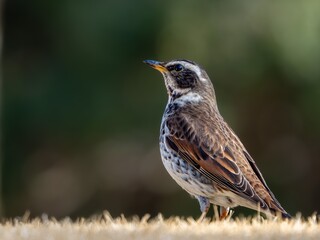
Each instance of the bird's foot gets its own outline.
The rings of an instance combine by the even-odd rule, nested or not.
[[[210,208],[210,203],[208,199],[204,197],[200,196],[196,198],[198,199],[200,205],[200,209],[202,213],[200,217],[197,220],[198,223],[202,222],[205,218]]]
[[[201,216],[197,219],[198,224],[199,223],[203,222],[204,218],[205,219],[207,212],[202,212]]]
[[[226,220],[232,216],[233,212],[229,207],[227,208],[220,206],[219,213],[220,213],[219,218],[220,221],[225,220]]]

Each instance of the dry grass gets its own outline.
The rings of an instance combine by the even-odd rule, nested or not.
[[[264,220],[260,218],[248,219],[233,219],[221,222],[217,221],[209,222],[209,220],[199,223],[192,219],[181,219],[177,217],[164,220],[160,214],[157,218],[151,219],[147,216],[141,219],[135,218],[127,221],[124,217],[112,218],[107,212],[101,216],[90,219],[80,219],[74,222],[68,219],[60,221],[53,219],[48,219],[45,217],[29,220],[27,215],[22,218],[3,222],[0,226],[0,240],[15,239],[15,240],[24,239],[34,239],[32,240],[45,239],[52,240],[57,239],[61,240],[66,239],[72,240],[99,239],[150,239],[154,240],[159,239],[199,239],[203,240],[208,239],[257,239],[261,240],[268,239],[320,239],[320,225],[315,216],[309,218],[303,221],[299,216],[290,221],[270,220]]]

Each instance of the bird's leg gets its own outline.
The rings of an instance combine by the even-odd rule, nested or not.
[[[200,217],[198,218],[197,222],[202,222],[206,216],[206,215],[209,210],[210,206],[210,202],[207,198],[200,196],[197,197],[197,198],[199,202],[200,206],[200,209],[202,213]]]
[[[220,215],[219,219],[221,220],[225,220],[228,216],[230,211],[229,212],[230,208],[229,207],[227,208],[220,206],[219,211]]]

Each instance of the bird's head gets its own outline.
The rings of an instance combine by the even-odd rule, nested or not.
[[[144,62],[152,67],[157,70],[161,72],[164,78],[169,98],[175,99],[183,97],[187,100],[193,100],[198,102],[205,99],[215,100],[215,96],[213,87],[212,83],[207,74],[199,65],[194,62],[187,60],[174,60],[167,62],[162,62],[151,60],[145,60]]]

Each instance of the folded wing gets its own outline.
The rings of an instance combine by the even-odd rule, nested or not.
[[[170,148],[178,153],[181,157],[214,182],[218,188],[230,191],[246,199],[255,205],[259,204],[262,209],[269,210],[273,212],[279,211],[286,214],[286,213],[274,196],[266,184],[260,172],[255,163],[248,153],[244,151],[240,154],[241,156],[233,154],[233,145],[228,144],[228,141],[217,141],[214,139],[215,133],[209,129],[201,129],[201,131],[195,131],[195,128],[201,126],[194,126],[187,121],[182,117],[177,118],[168,118],[167,124],[170,134],[166,136],[166,143]],[[217,142],[221,143],[218,146]]]

